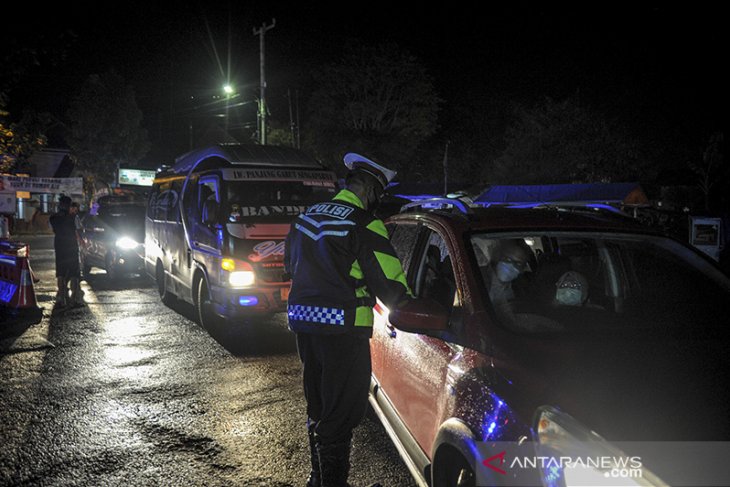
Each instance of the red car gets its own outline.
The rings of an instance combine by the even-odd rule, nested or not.
[[[441,209],[425,209],[426,205],[392,216],[385,222],[417,300],[392,314],[378,302],[372,345],[372,382],[369,400],[419,485],[437,487],[464,485],[573,485],[580,476],[572,465],[554,464],[519,470],[508,463],[504,449],[489,450],[496,445],[520,443],[551,454],[617,452],[622,442],[728,440],[730,436],[729,378],[727,317],[730,306],[730,281],[709,258],[687,245],[647,229],[631,218],[585,208],[477,208],[455,201]],[[645,486],[663,482],[661,466],[645,460],[639,473]],[[584,472],[605,477],[614,472],[604,465]]]

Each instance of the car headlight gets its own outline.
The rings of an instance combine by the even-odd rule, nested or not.
[[[553,407],[544,406],[537,409],[536,424],[533,431],[536,452],[538,457],[557,459],[561,461],[547,463],[541,469],[542,483],[547,487],[560,487],[600,485],[643,486],[658,486],[667,484],[643,466],[641,457],[624,453],[596,433],[590,430],[569,415]]]
[[[116,240],[115,245],[119,248],[125,250],[130,250],[135,248],[140,244],[133,239],[129,237],[122,237]]]
[[[250,271],[234,271],[229,274],[229,284],[236,287],[241,286],[248,286],[254,284],[255,280],[254,272]]]

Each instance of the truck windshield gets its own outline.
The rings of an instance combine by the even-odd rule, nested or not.
[[[225,200],[222,204],[230,224],[252,217],[283,216],[296,216],[312,204],[331,199],[337,190],[334,186],[317,185],[310,182],[294,181],[226,181]]]

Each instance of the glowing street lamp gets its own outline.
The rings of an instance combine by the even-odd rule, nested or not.
[[[225,130],[228,134],[229,119],[228,121],[229,115],[229,108],[231,95],[234,94],[234,90],[231,84],[226,84],[223,86],[223,90],[226,95],[225,118]]]

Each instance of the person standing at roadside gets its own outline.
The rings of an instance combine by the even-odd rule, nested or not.
[[[56,298],[56,303],[59,307],[74,306],[82,304],[79,293],[80,289],[78,283],[80,278],[79,251],[76,229],[75,216],[71,214],[71,199],[67,196],[61,196],[58,205],[58,211],[50,217],[49,221],[54,233],[54,246],[58,292]],[[69,297],[69,283],[71,283],[71,294]]]
[[[349,473],[352,432],[366,414],[371,373],[370,343],[376,295],[389,309],[395,309],[408,302],[411,296],[401,264],[391,244],[385,225],[374,214],[386,187],[396,173],[359,154],[349,153],[343,158],[348,171],[345,188],[330,200],[311,206],[292,223],[285,245],[285,267],[292,281],[288,304],[288,326],[296,335],[297,348],[303,365],[304,392],[307,405],[307,425],[312,467],[307,487],[346,487]]]
[[[82,228],[81,218],[79,214],[80,206],[78,202],[72,202],[70,208],[70,213],[73,217],[77,244],[80,250],[84,243],[81,234],[83,226]],[[76,304],[83,304],[84,291],[80,288],[80,279],[71,277],[70,282],[71,292],[73,296],[77,296]],[[81,260],[79,254],[79,265],[81,269]]]

